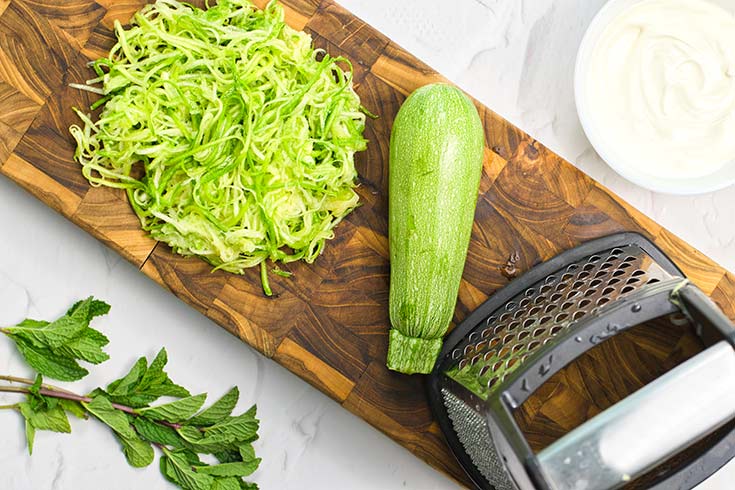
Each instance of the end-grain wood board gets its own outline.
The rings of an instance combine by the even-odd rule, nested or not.
[[[274,298],[263,297],[257,270],[239,276],[213,271],[201,260],[176,256],[144,235],[123,193],[88,186],[72,156],[74,148],[67,128],[77,121],[71,107],[89,107],[94,96],[67,86],[91,78],[86,62],[105,55],[114,42],[113,21],[127,22],[144,0],[0,0],[0,172],[120,253],[150,277],[245,342],[298,375],[438,469],[468,485],[468,481],[449,453],[425,400],[422,379],[389,372],[385,366],[389,322],[388,311],[387,169],[390,128],[400,104],[411,91],[429,82],[446,81],[440,75],[331,0],[283,0],[288,24],[311,33],[315,44],[334,55],[344,55],[353,61],[357,91],[368,109],[379,116],[367,124],[368,150],[357,156],[362,206],[348,217],[314,265],[291,264],[292,279],[271,276]],[[677,262],[688,275],[735,319],[735,277],[486,107],[477,104],[486,131],[487,149],[473,234],[454,321],[458,322],[508,281],[501,271],[511,254],[519,252],[519,272],[584,241],[621,230],[637,231],[652,239]]]

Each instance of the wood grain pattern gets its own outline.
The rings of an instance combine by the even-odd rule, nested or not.
[[[94,96],[69,88],[68,84],[92,77],[86,62],[105,55],[116,40],[112,29],[116,19],[125,24],[147,0],[17,0],[0,3],[0,172],[125,256],[152,279],[262,353],[287,367],[438,469],[469,485],[447,448],[426,404],[422,379],[389,372],[385,367],[388,325],[389,244],[387,236],[389,139],[394,117],[407,95],[423,84],[447,80],[332,0],[283,0],[288,25],[312,33],[315,45],[335,56],[347,57],[355,68],[355,86],[364,106],[380,117],[369,121],[364,135],[370,142],[368,150],[356,156],[362,205],[347,218],[315,264],[295,263],[282,267],[294,274],[292,278],[271,277],[275,297],[264,298],[256,269],[239,276],[217,271],[198,259],[175,256],[168,247],[144,237],[123,193],[89,187],[72,158],[75,145],[66,128],[77,121],[71,107],[88,108]],[[724,270],[492,111],[477,102],[487,141],[479,198],[468,256],[453,322],[457,323],[508,281],[502,270],[511,255],[518,253],[518,274],[563,250],[587,240],[621,230],[639,231],[657,242],[730,316],[735,318],[735,277]],[[618,388],[602,380],[586,389],[593,402],[581,402],[576,391],[583,374],[569,371],[563,383],[550,384],[541,395],[557,395],[579,409],[555,418],[558,428],[573,427],[575,414],[594,414]],[[622,349],[610,344],[605,359],[647,358],[645,366],[662,367],[668,362],[651,349],[644,336]],[[557,405],[530,405],[529,420],[540,420]],[[545,431],[535,431],[534,439],[549,436]],[[268,0],[254,1],[262,8]]]

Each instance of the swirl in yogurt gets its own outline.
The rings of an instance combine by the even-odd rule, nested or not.
[[[586,82],[591,116],[597,120],[597,126],[605,128],[604,136],[615,151],[632,157],[633,163],[650,175],[663,178],[688,179],[709,175],[735,161],[735,15],[706,0],[644,0],[631,6],[609,24],[594,47]]]

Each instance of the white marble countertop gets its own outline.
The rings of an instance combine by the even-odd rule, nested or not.
[[[111,360],[93,369],[91,375],[71,387],[84,392],[122,375],[139,355],[153,356],[162,345],[168,347],[171,378],[196,392],[208,391],[214,398],[235,384],[241,388],[241,408],[257,402],[262,423],[256,448],[264,463],[253,478],[264,489],[452,489],[455,484],[276,364],[265,359],[149,280],[124,260],[4,178],[0,179],[0,325],[13,324],[26,317],[54,319],[76,300],[93,294],[113,304],[112,312],[97,324],[110,338]],[[732,271],[735,267],[735,189],[693,198],[679,198],[650,193],[617,177],[594,153],[581,130],[574,107],[572,84],[574,55],[585,28],[605,0],[341,0],[345,6],[500,113]],[[0,411],[3,438],[0,447],[0,488],[16,490],[170,489],[155,466],[140,470],[129,468],[108,429],[95,422],[72,421],[73,435],[38,432],[33,457],[26,453],[22,422],[17,413]],[[0,339],[0,373],[27,374],[27,369],[6,339]],[[735,468],[732,464],[700,487],[709,490],[732,488]]]

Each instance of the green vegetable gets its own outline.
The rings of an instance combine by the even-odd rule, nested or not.
[[[84,125],[69,128],[77,144],[75,156],[90,183],[124,189],[145,230],[180,254],[200,256],[219,269],[237,273],[262,263],[264,292],[269,293],[264,260],[313,262],[334,234],[333,229],[358,203],[354,154],[366,148],[363,132],[366,119],[352,85],[351,65],[345,58],[334,58],[312,47],[310,35],[293,30],[284,23],[282,7],[274,2],[259,11],[247,0],[222,0],[205,11],[174,0],[160,0],[136,13],[128,30],[114,24],[118,41],[107,57],[91,63],[98,77],[76,87],[101,94],[103,109],[97,121],[78,111]],[[340,62],[351,67],[347,73],[341,69]]]
[[[430,372],[434,365],[454,311],[470,238],[482,169],[484,142],[483,128],[477,112],[471,101],[457,89],[442,83],[421,87],[405,101],[394,122],[390,145],[389,204],[389,233],[391,266],[390,311],[391,324],[387,364],[390,369],[409,374]]]
[[[255,406],[240,415],[231,415],[239,399],[239,390],[235,387],[208,408],[202,409],[207,394],[192,395],[184,388],[172,382],[164,369],[167,362],[166,350],[162,349],[151,363],[141,357],[125,376],[112,382],[104,389],[98,388],[83,396],[43,383],[41,373],[33,380],[0,374],[0,380],[17,384],[0,386],[0,392],[26,394],[26,400],[0,408],[17,410],[24,419],[29,452],[32,453],[36,431],[43,430],[65,433],[71,432],[68,413],[84,420],[92,416],[109,427],[114,433],[129,464],[134,467],[146,467],[155,459],[154,446],[161,450],[160,469],[166,478],[183,489],[220,490],[258,489],[257,485],[243,480],[257,469],[261,460],[256,455],[251,443],[256,440],[259,427]],[[27,320],[15,327],[0,329],[14,340],[23,356],[26,344],[33,346],[40,357],[29,358],[43,368],[48,367],[47,357],[75,362],[74,353],[56,354],[51,349],[63,349],[81,335],[97,338],[103,335],[85,333],[92,318],[107,312],[110,308],[106,303],[90,298],[76,304],[61,318],[53,322]],[[219,463],[210,465],[200,459],[200,455],[212,455]],[[163,396],[178,398],[168,403],[149,405]]]
[[[108,313],[110,308],[108,304],[90,297],[73,305],[65,315],[53,322],[40,321],[28,319],[13,327],[0,328],[2,332],[14,341],[19,351],[29,365],[39,373],[51,378],[66,381],[79,380],[88,374],[87,370],[79,365],[78,360],[98,364],[110,358],[102,349],[110,342],[103,334],[89,326],[92,319]]]

